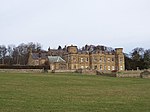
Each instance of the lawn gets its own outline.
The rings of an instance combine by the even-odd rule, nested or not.
[[[18,73],[0,73],[0,112],[150,112],[150,79],[130,78],[122,78],[106,77],[90,75],[84,75],[72,73],[68,74],[40,74]]]

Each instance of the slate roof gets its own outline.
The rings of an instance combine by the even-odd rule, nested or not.
[[[62,49],[58,50],[59,49],[52,49],[48,51],[48,55],[53,56],[61,56],[62,57],[65,53],[66,55],[67,51]]]
[[[67,62],[59,56],[48,56],[48,59],[50,63],[61,62]]]
[[[46,59],[47,57],[47,53],[32,53],[32,57],[33,59],[37,59],[41,58],[42,59]]]

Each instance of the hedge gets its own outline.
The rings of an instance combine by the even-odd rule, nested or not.
[[[0,65],[0,69],[50,69],[50,66],[44,65],[36,66],[22,65]]]

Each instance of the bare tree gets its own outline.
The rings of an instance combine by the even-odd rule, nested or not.
[[[0,48],[0,59],[2,60],[2,64],[5,64],[5,59],[7,51],[7,49],[5,45],[1,45]]]
[[[8,60],[10,66],[10,64],[14,64],[12,63],[13,55],[12,57],[13,53],[13,49],[15,48],[15,45],[8,45],[7,50],[8,54],[8,58],[9,62]]]

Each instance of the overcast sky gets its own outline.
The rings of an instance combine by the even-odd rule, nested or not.
[[[86,44],[103,45],[110,47],[123,47],[126,53],[130,52],[133,48],[138,47],[142,47],[146,49],[150,49],[150,0],[0,0],[0,45],[5,44],[3,45],[13,44],[17,45],[22,43],[35,42],[39,42],[43,47],[46,51],[48,47],[51,46],[51,48],[57,48],[59,44],[63,47],[66,45],[76,45],[80,47]]]

